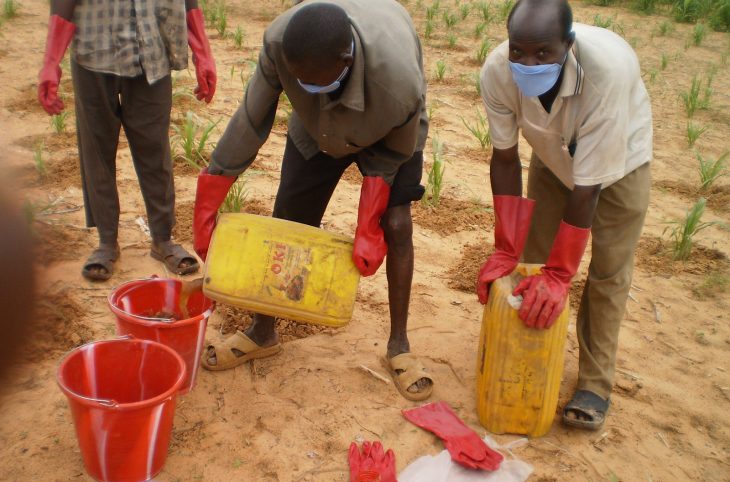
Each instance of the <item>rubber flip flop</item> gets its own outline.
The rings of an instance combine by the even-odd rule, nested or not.
[[[252,340],[241,331],[238,331],[217,345],[211,344],[207,345],[201,361],[202,366],[206,369],[212,371],[220,371],[230,369],[252,360],[271,356],[281,352],[281,342],[269,347],[261,347]],[[216,363],[214,366],[208,362],[208,353],[210,348],[215,349]],[[237,356],[234,349],[244,353],[241,356]]]
[[[92,281],[105,281],[111,278],[114,264],[118,259],[120,255],[120,250],[118,245],[114,246],[103,244],[96,248],[84,263],[81,274],[86,278]],[[102,268],[107,272],[96,272],[91,270],[94,268]]]
[[[598,430],[603,426],[610,404],[610,400],[605,400],[593,392],[585,390],[577,390],[570,402],[564,407],[563,411],[562,420],[564,424],[569,426],[593,431]],[[571,412],[584,417],[589,417],[589,420],[583,420],[567,417]]]
[[[383,358],[383,365],[390,373],[396,387],[403,397],[412,401],[422,401],[430,397],[432,393],[434,384],[433,377],[426,370],[415,355],[408,353],[402,353],[389,359]],[[431,382],[429,386],[418,392],[411,392],[407,389],[423,377]]]
[[[185,275],[197,272],[199,268],[199,264],[196,258],[185,250],[181,245],[167,242],[156,246],[153,244],[150,254],[153,258],[164,263],[167,268],[174,273],[180,275]],[[181,268],[180,264],[187,259],[192,262],[189,266]]]

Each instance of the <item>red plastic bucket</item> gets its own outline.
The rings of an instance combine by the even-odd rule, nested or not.
[[[137,338],[157,341],[175,350],[184,359],[187,369],[187,377],[181,389],[182,394],[188,393],[194,386],[204,342],[207,321],[214,308],[214,303],[199,291],[191,294],[187,304],[189,317],[185,319],[179,308],[179,303],[182,281],[174,279],[151,278],[132,281],[119,286],[109,295],[109,305],[116,318],[117,334],[125,335],[129,334]]]
[[[81,452],[87,472],[95,479],[103,481],[140,481],[152,478],[162,470],[167,455],[174,416],[176,396],[185,379],[185,363],[174,350],[153,341],[130,338],[93,342],[76,348],[63,358],[57,373],[57,382],[69,401]]]

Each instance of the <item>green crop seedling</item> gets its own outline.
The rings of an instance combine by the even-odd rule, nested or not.
[[[444,23],[447,28],[447,29],[451,29],[455,26],[458,21],[458,18],[456,14],[453,14],[448,11],[444,11],[442,16],[443,20]]]
[[[481,15],[483,21],[487,24],[491,23],[493,21],[493,17],[491,9],[490,4],[482,0],[478,5],[479,12]]]
[[[440,198],[443,185],[443,178],[445,170],[445,166],[443,158],[443,143],[439,140],[438,136],[434,136],[432,140],[432,149],[433,163],[428,175],[427,183],[422,203],[436,207],[440,204]]]
[[[483,39],[478,48],[476,54],[475,59],[478,65],[483,65],[488,55],[491,48],[491,43],[488,38]]]
[[[230,188],[219,211],[222,213],[238,213],[242,211],[248,196],[248,191],[246,187],[246,178],[240,175],[239,177]]]
[[[436,78],[438,82],[443,81],[446,71],[447,67],[446,63],[443,59],[439,59],[436,63]]]
[[[216,3],[216,14],[215,27],[218,33],[220,38],[225,38],[226,34],[227,26],[227,12],[225,2],[221,1]]]
[[[234,45],[237,49],[241,49],[243,47],[243,43],[245,36],[244,30],[239,26],[238,25],[236,29],[234,32],[232,37],[233,39]]]
[[[725,175],[727,169],[725,165],[728,157],[730,155],[730,151],[727,151],[715,160],[709,158],[705,159],[701,154],[696,153],[696,156],[699,162],[698,169],[700,177],[700,190],[705,191],[721,176]]]
[[[481,37],[484,33],[485,30],[487,26],[487,24],[483,22],[480,23],[475,26],[474,36],[477,38]]]
[[[694,241],[694,237],[702,230],[718,223],[714,222],[702,222],[701,220],[706,204],[706,198],[700,198],[692,208],[688,210],[684,219],[671,222],[674,226],[670,231],[670,237],[673,243],[673,259],[683,261],[689,259]],[[665,232],[670,229],[666,227]]]
[[[486,117],[477,109],[477,122],[473,125],[469,123],[462,117],[461,118],[462,122],[467,129],[478,141],[482,150],[485,150],[491,143],[491,134],[488,126]]]
[[[661,70],[665,70],[668,65],[669,61],[669,57],[666,53],[662,53],[661,56]]]
[[[704,126],[700,126],[688,120],[687,125],[687,133],[688,147],[692,147],[703,133],[707,131],[708,127]]]
[[[18,15],[19,5],[16,0],[4,0],[3,9],[3,19],[12,19]]]
[[[706,35],[707,31],[706,27],[703,23],[699,23],[694,26],[692,36],[694,45],[699,46],[701,45]]]
[[[642,13],[646,14],[650,14],[654,12],[656,5],[657,0],[634,0],[632,5],[634,9]]]
[[[471,10],[471,6],[468,4],[462,4],[460,7],[460,15],[462,20],[464,20],[468,17]]]
[[[696,74],[692,79],[692,83],[688,91],[679,93],[681,98],[682,98],[685,108],[686,113],[688,118],[692,118],[695,112],[701,107],[700,92],[702,83]]]
[[[175,132],[170,142],[179,147],[180,151],[177,156],[193,168],[197,170],[207,165],[208,162],[206,157],[209,147],[210,135],[219,122],[208,121],[205,123],[198,118],[193,112],[188,111],[181,125],[172,125]]]
[[[658,28],[658,32],[659,36],[666,36],[674,31],[674,26],[672,22],[668,20],[664,20],[659,24]]]
[[[33,153],[34,162],[35,168],[41,178],[45,178],[47,174],[47,170],[46,163],[44,156],[44,141],[41,140],[36,146]]]
[[[63,110],[60,114],[51,116],[51,124],[52,128],[55,133],[62,133],[66,132],[66,120],[68,116],[68,111]]]
[[[448,46],[450,49],[454,49],[457,47],[458,41],[458,37],[457,35],[453,33],[449,33],[447,36],[447,42]]]

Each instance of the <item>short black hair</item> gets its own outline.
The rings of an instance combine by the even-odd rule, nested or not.
[[[300,64],[305,63],[312,63],[316,66],[325,66],[330,65],[337,61],[342,53],[349,51],[352,40],[351,24],[346,11],[337,5],[326,3],[312,3],[302,7],[292,15],[284,32],[282,42],[284,56],[288,62]]]
[[[562,34],[563,40],[570,40],[572,37],[572,29],[573,17],[572,10],[567,0],[518,0],[510,12],[507,21],[507,28],[509,32],[514,13],[524,4],[532,7],[551,8],[555,8],[557,11],[557,15],[560,21],[560,26]]]

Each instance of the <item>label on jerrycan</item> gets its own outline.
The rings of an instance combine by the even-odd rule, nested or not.
[[[308,278],[311,271],[312,255],[310,248],[293,246],[277,241],[266,240],[269,261],[263,278],[262,289],[267,295],[297,302],[303,300],[308,283]]]

